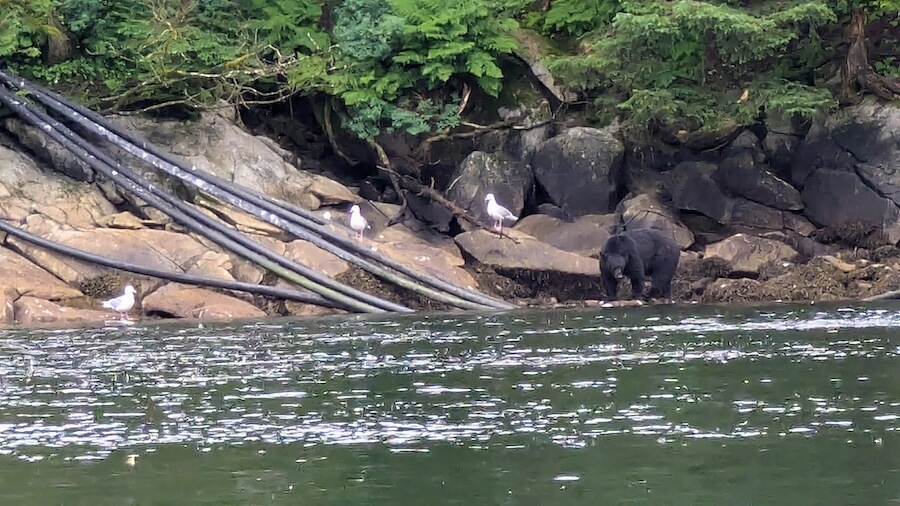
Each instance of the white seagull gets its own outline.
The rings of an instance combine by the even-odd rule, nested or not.
[[[364,230],[369,227],[367,220],[362,216],[359,205],[354,204],[351,208],[349,223],[351,229],[357,232],[357,239],[362,240]]]
[[[518,220],[518,217],[514,215],[506,208],[498,204],[497,203],[493,194],[491,192],[485,196],[486,210],[488,214],[496,223],[493,229],[502,235],[502,225],[504,220],[510,220],[514,222]]]
[[[113,310],[120,313],[120,318],[124,319],[129,311],[135,306],[135,297],[136,289],[130,284],[125,286],[123,295],[107,300],[102,302],[102,307]]]

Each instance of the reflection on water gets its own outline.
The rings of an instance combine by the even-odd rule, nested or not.
[[[775,450],[807,441],[863,445],[876,449],[895,444],[900,412],[900,312],[894,309],[821,309],[791,306],[777,311],[724,314],[686,315],[683,308],[448,315],[324,319],[309,323],[285,321],[192,328],[173,326],[140,326],[74,330],[6,331],[0,334],[0,454],[24,461],[107,460],[115,450],[146,456],[176,445],[201,455],[238,445],[269,451],[284,448],[342,448],[388,455],[446,452],[448,447],[517,459],[515,452],[564,455],[582,450],[641,453],[665,462],[652,448],[745,442]],[[577,468],[552,473],[553,487],[585,486]],[[900,465],[886,470],[896,476]]]

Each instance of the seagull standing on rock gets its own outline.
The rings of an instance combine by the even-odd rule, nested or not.
[[[362,216],[360,208],[358,205],[354,204],[351,208],[350,213],[350,218],[349,220],[351,229],[357,232],[357,236],[358,240],[362,240],[364,230],[369,227],[367,220]]]
[[[496,222],[494,228],[501,236],[502,234],[502,225],[504,220],[510,220],[514,222],[518,220],[518,217],[513,214],[506,208],[497,203],[493,194],[490,193],[485,196],[486,210],[489,216]]]
[[[121,319],[125,319],[128,312],[135,306],[135,297],[136,289],[130,284],[125,286],[123,295],[107,300],[102,302],[102,307],[113,310],[119,313]]]

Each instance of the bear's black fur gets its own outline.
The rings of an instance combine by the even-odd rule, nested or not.
[[[631,281],[633,299],[645,299],[645,278],[650,276],[651,286],[646,298],[671,298],[671,285],[680,259],[680,248],[664,231],[648,228],[640,228],[615,234],[608,239],[600,255],[601,280],[607,300],[616,300],[620,280],[627,276]]]

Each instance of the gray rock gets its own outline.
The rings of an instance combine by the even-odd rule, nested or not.
[[[855,161],[851,154],[837,145],[831,137],[830,131],[822,124],[814,124],[810,129],[805,139],[798,147],[790,171],[792,182],[800,187],[804,185],[808,177],[819,169],[852,171]]]
[[[760,162],[764,161],[764,155],[761,148],[759,139],[756,134],[749,130],[743,130],[736,138],[723,149],[722,154],[723,158],[727,158],[743,154],[752,156],[756,162]]]
[[[718,258],[728,262],[731,272],[738,274],[756,276],[760,274],[760,269],[766,265],[776,262],[792,262],[797,259],[797,251],[786,244],[779,241],[743,234],[737,234],[719,242],[707,246],[703,255],[704,259]]]
[[[7,130],[11,133],[40,160],[47,163],[57,171],[79,181],[91,182],[95,180],[95,174],[92,168],[85,163],[81,161],[64,147],[48,137],[45,132],[26,123],[16,117],[7,119],[4,123]]]
[[[900,205],[900,105],[881,103],[870,96],[859,104],[843,109],[811,127],[800,147],[792,171],[793,177],[800,182],[818,170],[836,170],[858,173],[874,191]]]
[[[656,198],[647,194],[641,194],[636,196],[624,199],[617,207],[617,212],[620,216],[620,223],[628,230],[638,228],[653,228],[667,232],[683,250],[693,245],[695,239],[693,233],[677,219],[671,209],[664,205]]]
[[[786,177],[790,175],[791,162],[797,147],[802,139],[794,135],[777,132],[769,132],[761,143],[769,165],[773,169],[776,174]]]
[[[767,165],[757,162],[751,153],[741,153],[726,159],[721,162],[714,175],[714,179],[724,188],[734,194],[767,206],[782,210],[799,210],[803,208],[803,203],[799,191],[788,183],[772,173]]]
[[[545,190],[552,201],[574,216],[586,214],[604,214],[610,212],[615,204],[614,198],[619,186],[623,166],[624,146],[616,137],[613,128],[601,130],[576,126],[541,144],[534,153],[531,163],[536,180]]]
[[[533,184],[533,178],[529,169],[521,163],[498,154],[475,151],[465,158],[454,175],[452,184],[446,193],[448,198],[461,207],[467,209],[485,223],[491,224],[492,220],[487,216],[484,199],[488,193],[493,193],[499,204],[507,208],[516,216],[520,216]]]
[[[665,174],[666,187],[672,198],[673,204],[677,210],[699,212],[721,223],[727,223],[731,205],[730,200],[712,178],[717,169],[716,165],[706,162],[682,162],[673,169]]]
[[[456,235],[455,241],[464,252],[482,264],[497,267],[502,269],[553,272],[590,276],[599,276],[599,264],[595,258],[591,258],[562,250],[551,245],[537,240],[516,230],[511,230],[509,237],[501,237],[485,230],[477,230]]]
[[[560,207],[550,203],[543,203],[538,206],[539,213],[544,214],[565,222],[570,223],[573,221],[572,217],[561,208]]]
[[[24,154],[4,146],[0,146],[0,212],[5,220],[22,222],[29,215],[37,213],[75,228],[91,228],[101,221],[103,217],[117,212],[115,207],[96,186],[78,183],[52,170],[44,168],[45,164],[38,163]]]
[[[554,135],[553,123],[546,121],[553,117],[552,107],[546,99],[540,99],[536,104],[529,106],[521,105],[516,109],[519,113],[521,128],[509,129],[505,140],[504,149],[509,155],[520,161],[527,162],[540,145]]]
[[[290,162],[293,158],[288,152],[240,128],[233,120],[214,113],[204,112],[197,121],[168,120],[138,116],[114,116],[110,119],[124,128],[137,133],[169,152],[202,170],[216,175],[224,179],[283,200],[314,210],[323,205],[337,204],[355,201],[357,197],[347,187],[323,176],[300,170]],[[134,159],[120,153],[119,157],[134,166]]]
[[[895,245],[900,239],[900,212],[893,202],[879,195],[865,184],[855,173],[836,170],[820,170],[815,171],[807,180],[802,195],[806,206],[805,213],[814,223],[830,228],[839,234],[848,235],[868,234],[872,232],[881,232],[885,241]]]
[[[809,237],[817,228],[805,217],[801,215],[787,212],[786,211],[783,215],[785,226],[788,229],[804,237]]]
[[[728,215],[727,224],[739,228],[756,229],[779,230],[783,229],[785,225],[783,212],[743,198],[738,198],[731,201],[730,211]]]
[[[516,230],[528,234],[541,241],[563,250],[590,257],[597,257],[609,236],[613,233],[613,229],[617,218],[614,214],[602,215],[584,215],[569,223],[544,214],[535,214],[524,218],[515,226]]]
[[[647,193],[657,195],[666,193],[666,179],[664,174],[671,170],[684,160],[679,151],[668,145],[644,145],[640,146],[627,146],[624,161],[624,183],[628,193],[635,194]]]

